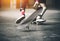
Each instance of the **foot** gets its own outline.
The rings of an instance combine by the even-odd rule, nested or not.
[[[21,18],[17,19],[16,24],[18,24],[25,18],[24,14]]]
[[[36,21],[42,22],[46,21],[43,19],[37,19]]]

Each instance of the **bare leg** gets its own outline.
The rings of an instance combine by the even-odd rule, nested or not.
[[[40,17],[42,20],[42,17],[47,9],[45,4],[44,3],[40,3],[40,5],[42,8],[42,12],[40,13]]]
[[[44,3],[40,3],[40,7],[42,7],[42,13],[41,11],[40,15],[37,16],[37,19],[42,19],[43,16],[47,9],[45,4]]]

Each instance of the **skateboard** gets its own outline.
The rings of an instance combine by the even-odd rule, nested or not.
[[[22,25],[28,23],[30,23],[41,13],[42,9],[38,9],[40,10],[37,10],[33,13],[27,17],[26,17],[19,23]]]
[[[34,19],[41,13],[42,9],[38,9],[40,10],[37,10],[33,13],[27,17],[26,17],[18,24],[22,25],[27,24],[25,27],[29,29],[29,26]],[[40,21],[36,21],[37,25]],[[42,22],[44,22],[43,20]]]

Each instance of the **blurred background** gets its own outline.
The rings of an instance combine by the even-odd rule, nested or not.
[[[20,7],[20,0],[0,0],[0,10],[3,9],[19,9]],[[56,9],[60,8],[60,4],[59,6],[60,2],[60,0],[46,0],[47,7],[50,8],[58,8]],[[28,1],[28,6],[27,4],[26,8],[32,8],[33,4],[34,4],[34,0],[26,0],[27,3]]]
[[[19,11],[20,7],[20,2],[24,2],[25,1],[26,2],[24,3],[23,3],[24,5],[27,1],[28,3],[28,5],[26,5],[26,9],[27,7],[25,14],[26,14],[26,18],[27,17],[32,14],[34,14],[32,13],[36,11],[32,8],[32,7],[34,3],[34,0],[26,0],[22,1],[24,0],[0,0],[0,41],[60,41],[60,9],[59,11],[60,7],[60,0],[46,0],[46,2],[47,8],[48,8],[43,17],[46,21],[45,23],[39,25],[33,24],[31,24],[29,25],[30,29],[29,31],[27,28],[26,28],[19,30],[21,29],[17,29],[19,28],[17,27],[22,28],[27,26],[25,25],[16,24],[16,20],[21,16],[20,13],[20,9]],[[26,23],[28,24],[30,23]],[[37,13],[38,13],[38,12],[37,11]]]

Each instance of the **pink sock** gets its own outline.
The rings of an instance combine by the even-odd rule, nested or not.
[[[25,11],[23,9],[21,12],[22,15],[25,15]]]

